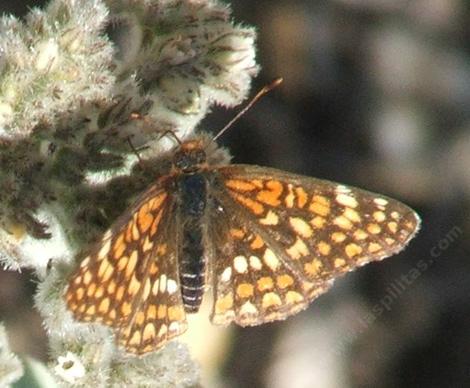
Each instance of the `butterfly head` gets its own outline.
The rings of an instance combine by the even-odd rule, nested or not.
[[[173,157],[173,166],[178,170],[185,173],[195,172],[207,163],[207,157],[202,142],[198,140],[183,142],[175,153]]]

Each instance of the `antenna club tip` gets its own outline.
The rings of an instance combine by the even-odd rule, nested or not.
[[[270,83],[266,86],[266,90],[269,91],[277,87],[283,82],[283,78],[281,77],[277,77]]]

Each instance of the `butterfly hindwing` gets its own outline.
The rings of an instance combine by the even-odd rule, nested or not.
[[[213,256],[211,272],[214,296],[214,302],[211,320],[214,324],[225,325],[233,321],[242,326],[251,326],[285,318],[307,307],[309,301],[329,288],[332,282],[314,283],[308,280],[287,262],[279,259],[279,254],[275,251],[276,247],[267,243],[259,234],[227,217],[220,217],[212,220],[211,230],[217,229],[222,243],[214,243],[211,250]]]
[[[161,243],[156,249],[160,252],[155,252],[155,257],[159,257],[155,266],[151,265],[143,287],[143,290],[139,297],[132,319],[120,328],[117,335],[118,343],[131,353],[142,354],[159,349],[174,337],[182,334],[187,329],[186,317],[182,301],[178,277],[176,252],[172,249],[177,245],[168,245],[168,243]]]

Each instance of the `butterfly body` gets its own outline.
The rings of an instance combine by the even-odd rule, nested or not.
[[[142,354],[156,350],[186,330],[186,313],[197,312],[206,289],[212,291],[214,300],[211,319],[214,324],[226,325],[233,322],[243,326],[256,325],[285,318],[306,308],[310,302],[330,288],[334,279],[367,263],[380,260],[398,252],[406,245],[419,229],[419,218],[414,211],[399,202],[381,195],[323,180],[298,175],[270,168],[248,165],[212,165],[206,161],[205,145],[200,141],[189,141],[180,145],[174,154],[170,173],[160,179],[139,197],[92,248],[70,279],[65,299],[76,320],[102,323],[114,328],[119,344],[131,353]]]
[[[204,256],[203,239],[203,221],[207,204],[207,182],[203,175],[199,173],[179,173],[176,178],[177,191],[180,199],[177,203],[177,208],[175,212],[182,223],[182,244],[179,274],[182,295],[185,311],[189,313],[197,312],[202,301],[205,283],[205,275],[206,265]]]

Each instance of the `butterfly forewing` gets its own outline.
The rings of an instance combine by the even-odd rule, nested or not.
[[[131,209],[119,219],[101,241],[95,244],[70,280],[66,295],[67,305],[77,320],[100,322],[117,329],[117,340],[127,351],[140,354],[160,347],[173,337],[182,333],[187,328],[178,280],[177,257],[176,224],[165,222],[173,211],[174,203],[166,189],[157,185],[145,192]]]
[[[300,176],[273,169],[251,166],[235,165],[217,169],[217,188],[213,194],[224,210],[224,214],[212,220],[209,229],[211,234],[220,236],[213,250],[215,298],[213,317],[214,323],[225,324],[233,320],[242,325],[253,325],[284,318],[306,307],[309,302],[328,289],[333,279],[371,261],[380,260],[400,251],[419,229],[419,218],[411,209],[397,201],[376,194],[327,181]]]

